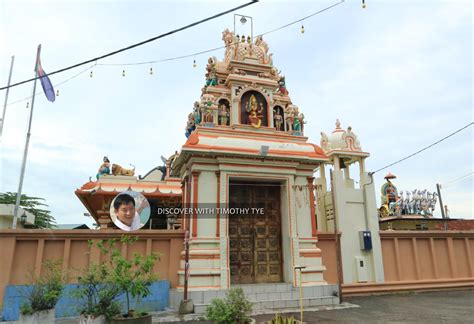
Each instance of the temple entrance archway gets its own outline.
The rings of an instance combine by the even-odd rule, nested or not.
[[[280,192],[281,182],[251,182],[236,179],[229,182],[229,208],[248,208],[248,212],[229,215],[229,244],[231,284],[266,283],[283,282],[282,262],[281,213]]]

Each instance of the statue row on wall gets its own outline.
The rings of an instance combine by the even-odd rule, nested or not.
[[[438,194],[436,193],[425,190],[401,191],[399,193],[395,185],[389,180],[397,177],[389,173],[385,178],[388,181],[382,186],[381,191],[382,194],[381,199],[382,205],[379,209],[379,217],[410,215],[422,215],[426,217],[432,217],[436,206]]]
[[[196,126],[201,125],[211,127],[216,124],[218,125],[229,126],[230,120],[230,105],[228,99],[220,99],[216,105],[214,96],[207,94],[203,94],[201,97],[201,101],[197,101],[194,103],[193,112],[188,115],[188,120],[186,125],[185,132],[186,137],[189,137],[191,133],[195,130]],[[215,123],[215,119],[217,116],[217,123]]]
[[[243,94],[241,98],[241,107],[240,124],[247,124],[256,128],[265,127],[272,124],[279,131],[287,131],[294,135],[303,135],[305,120],[304,114],[299,112],[298,106],[290,104],[284,107],[276,105],[273,109],[273,123],[269,123],[268,119],[267,108],[268,104],[264,96],[257,91],[252,90]],[[209,94],[203,94],[200,101],[194,102],[193,112],[189,114],[185,132],[186,137],[189,137],[192,132],[199,125],[201,126],[212,127],[216,125],[230,126],[230,105],[227,99],[220,99],[217,103],[213,95]]]

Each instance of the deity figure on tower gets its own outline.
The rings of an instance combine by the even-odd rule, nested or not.
[[[250,123],[253,127],[258,128],[261,126],[262,118],[263,105],[261,102],[259,107],[256,97],[252,95],[247,103],[246,110],[248,113],[248,118]]]
[[[283,123],[283,117],[280,112],[280,109],[275,109],[274,112],[274,122],[276,129],[276,130],[280,131],[284,129],[282,129]]]

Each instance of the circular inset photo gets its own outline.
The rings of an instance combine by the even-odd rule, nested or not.
[[[113,200],[110,207],[110,214],[112,220],[117,227],[125,231],[134,231],[139,229],[145,225],[149,220],[151,211],[148,200],[140,193],[132,191],[124,191],[117,195]]]

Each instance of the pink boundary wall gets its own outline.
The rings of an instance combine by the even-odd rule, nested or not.
[[[385,277],[385,283],[364,283],[343,285],[343,295],[379,293],[404,290],[420,290],[474,287],[474,231],[380,231]],[[41,274],[43,261],[50,259],[62,260],[62,270],[70,272],[70,283],[75,282],[79,271],[90,264],[102,261],[103,257],[97,248],[88,246],[87,241],[114,238],[119,239],[123,232],[116,230],[19,230],[0,230],[0,308],[2,307],[5,287],[9,285],[27,284],[30,271]],[[144,230],[131,235],[138,236],[139,240],[132,247],[122,246],[122,253],[130,257],[135,252],[144,254],[159,253],[161,257],[154,269],[162,280],[169,280],[172,288],[178,285],[178,271],[183,247],[184,231]],[[334,233],[320,233],[318,235],[318,246],[321,250],[322,260],[327,269],[324,273],[324,280],[331,284],[337,283],[336,259]]]

